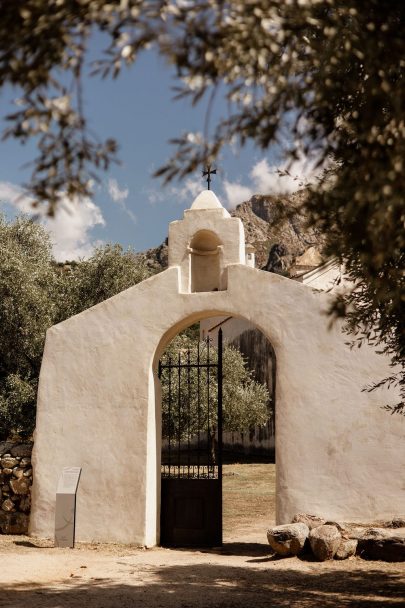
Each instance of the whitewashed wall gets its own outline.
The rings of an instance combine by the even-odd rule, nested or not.
[[[48,330],[40,379],[37,421],[33,458],[34,476],[31,533],[43,537],[53,536],[55,492],[60,470],[66,466],[80,466],[83,470],[78,493],[77,520],[77,539],[85,541],[136,543],[152,546],[159,541],[160,429],[159,382],[156,375],[157,362],[166,345],[180,330],[202,318],[227,315],[242,317],[256,325],[272,343],[277,356],[277,438],[277,522],[288,522],[296,512],[308,512],[339,520],[371,520],[405,515],[405,491],[403,482],[405,426],[403,420],[390,416],[378,407],[387,398],[382,394],[361,392],[364,385],[388,372],[387,361],[368,348],[350,351],[338,326],[329,331],[325,311],[329,296],[288,279],[239,264],[227,266],[227,290],[204,293],[180,293],[180,268],[175,266]]]

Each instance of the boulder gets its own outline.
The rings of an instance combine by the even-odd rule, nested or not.
[[[332,521],[327,521],[326,520],[325,525],[335,526],[342,535],[347,534],[349,533],[349,529],[347,525],[338,522]]]
[[[8,498],[2,503],[2,507],[3,511],[8,512],[12,511],[13,510],[15,506],[12,500]]]
[[[17,479],[13,479],[10,481],[10,485],[13,492],[18,495],[25,495],[29,492],[30,484],[30,480],[26,477],[22,477]]]
[[[405,562],[405,536],[395,531],[391,530],[374,528],[366,531],[362,537],[358,539],[357,554],[364,559],[373,560],[379,560],[389,562]]]
[[[293,517],[292,523],[303,523],[307,525],[310,530],[325,524],[326,523],[324,519],[315,515],[302,513],[298,513]]]
[[[379,539],[392,536],[394,531],[384,528],[372,527],[370,528],[362,528],[361,530],[357,529],[357,537],[359,540],[365,538],[374,538]]]
[[[272,527],[267,532],[267,536],[269,544],[276,553],[283,556],[291,556],[296,555],[302,551],[309,533],[309,528],[305,523],[300,522],[296,523],[288,524]]]
[[[326,524],[312,529],[309,535],[309,538],[311,549],[314,555],[319,561],[323,561],[333,559],[341,543],[342,537],[338,529],[335,526]]]
[[[357,539],[348,539],[342,538],[340,544],[336,553],[334,557],[339,560],[343,560],[355,555],[358,543]]]
[[[1,466],[6,469],[12,469],[19,464],[17,459],[11,456],[3,456],[1,459]]]

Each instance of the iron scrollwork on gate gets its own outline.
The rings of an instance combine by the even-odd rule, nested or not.
[[[161,478],[175,479],[222,479],[222,342],[222,329],[218,333],[218,345],[214,347],[211,337],[197,344],[195,349],[180,350],[176,357],[167,356],[159,362],[159,374],[162,384],[162,434],[163,440]]]

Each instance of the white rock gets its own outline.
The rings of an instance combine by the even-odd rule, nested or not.
[[[268,542],[272,548],[277,554],[285,556],[292,555],[296,555],[302,551],[310,530],[307,525],[301,522],[298,523],[286,524],[270,528],[267,533]]]
[[[18,463],[17,459],[12,457],[13,456],[3,456],[1,460],[1,465],[3,468],[12,469],[18,464]]]
[[[309,533],[309,539],[312,551],[314,555],[319,561],[323,561],[333,559],[340,545],[342,538],[338,529],[332,525],[322,525],[322,526],[315,528]]]
[[[334,557],[339,560],[343,560],[355,555],[357,547],[358,541],[355,539],[342,539],[340,543],[339,547]]]

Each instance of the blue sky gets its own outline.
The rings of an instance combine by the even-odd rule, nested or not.
[[[85,83],[85,109],[92,128],[101,138],[113,137],[118,140],[121,164],[112,166],[108,173],[100,174],[101,182],[94,187],[92,199],[81,201],[77,207],[61,209],[55,220],[43,219],[53,238],[55,256],[60,260],[87,257],[95,245],[112,242],[139,250],[159,245],[166,238],[168,222],[182,217],[183,210],[189,207],[195,197],[206,185],[199,173],[164,187],[160,181],[152,177],[154,170],[165,162],[173,150],[167,141],[185,131],[203,131],[205,104],[193,109],[187,101],[173,101],[173,80],[170,69],[150,51],[142,56],[135,66],[124,70],[115,81],[88,78]],[[281,190],[290,191],[296,189],[296,182],[281,181],[274,171],[283,165],[279,148],[273,148],[264,153],[250,145],[241,150],[226,150],[218,163],[219,175],[213,181],[212,188],[226,207],[231,208],[256,193],[277,193]],[[33,144],[24,146],[12,141],[0,142],[0,207],[9,218],[22,210],[29,211],[29,201],[21,197],[21,186],[29,177],[29,170],[21,167],[35,156]],[[16,95],[9,91],[2,93],[0,101],[4,110]],[[213,118],[226,112],[225,104],[218,95]],[[96,40],[91,51],[95,54],[101,43]],[[295,173],[300,174],[304,168],[297,165]]]

